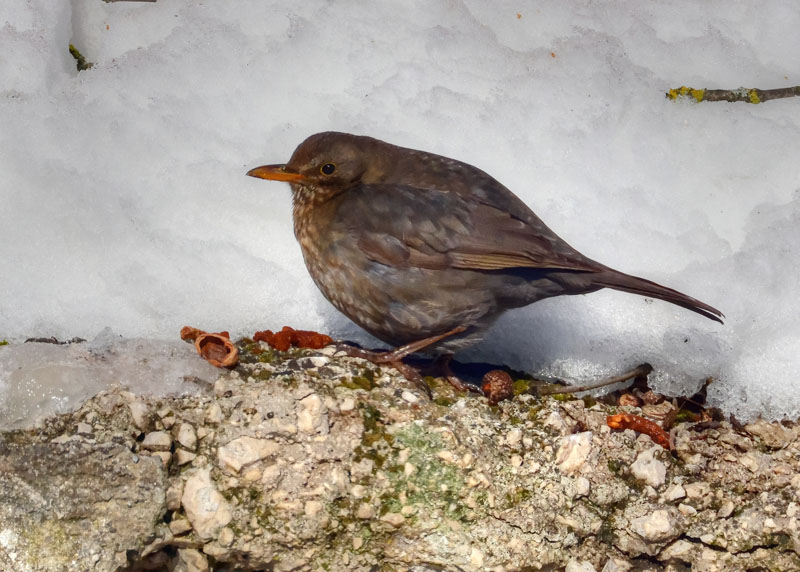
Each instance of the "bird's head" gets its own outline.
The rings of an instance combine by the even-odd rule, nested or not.
[[[296,148],[288,163],[262,166],[250,170],[247,175],[264,179],[290,182],[294,191],[300,188],[309,188],[322,191],[329,189],[343,190],[356,184],[380,182],[390,163],[388,155],[392,146],[371,138],[336,132],[324,132],[310,136]]]

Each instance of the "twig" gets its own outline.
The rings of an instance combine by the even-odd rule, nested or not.
[[[755,88],[746,88],[742,87],[734,90],[726,90],[718,89],[714,90],[704,89],[698,89],[682,86],[683,87],[672,89],[666,93],[666,98],[674,100],[683,97],[690,97],[694,99],[698,102],[707,101],[715,101],[744,102],[756,104],[773,99],[786,98],[796,96],[800,96],[800,86],[763,90]]]
[[[571,393],[576,393],[595,389],[603,387],[628,380],[628,379],[646,376],[654,370],[650,364],[645,363],[638,366],[632,370],[621,375],[617,376],[598,382],[577,386],[567,386],[561,387],[552,385],[539,390],[539,395],[545,395]]]

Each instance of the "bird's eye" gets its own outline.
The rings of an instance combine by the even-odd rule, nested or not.
[[[320,170],[321,172],[326,175],[330,175],[334,173],[336,166],[331,163],[327,163],[321,166]]]

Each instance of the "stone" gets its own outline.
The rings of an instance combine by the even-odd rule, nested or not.
[[[315,392],[299,400],[297,408],[297,426],[300,431],[311,434],[312,433],[327,434],[329,430],[327,414],[327,409],[324,405],[320,397]]]
[[[505,438],[505,442],[509,447],[513,448],[517,447],[520,443],[522,439],[522,431],[518,428],[513,428],[506,434]]]
[[[189,451],[195,451],[197,444],[197,435],[193,426],[188,423],[182,423],[177,427],[176,436],[177,442],[185,449]]]
[[[141,444],[141,447],[146,450],[153,451],[169,451],[172,444],[172,440],[169,434],[163,431],[156,431],[154,432],[147,433]]]
[[[315,500],[309,500],[305,502],[304,511],[305,515],[311,517],[315,516],[321,512],[324,508],[323,504],[319,501]]]
[[[143,402],[137,399],[134,399],[127,404],[134,424],[140,431],[146,431],[150,425],[151,421],[149,407]]]
[[[177,536],[188,532],[192,529],[192,525],[187,519],[183,518],[171,520],[168,526],[171,533]]]
[[[166,505],[168,510],[176,510],[180,507],[180,503],[183,490],[182,483],[183,482],[179,481],[168,488],[166,492],[165,499]]]
[[[596,572],[596,568],[588,561],[581,561],[573,558],[569,560],[563,572]]]
[[[206,423],[213,424],[218,424],[222,422],[224,418],[224,415],[220,406],[218,403],[214,402],[206,409],[205,415],[205,419]]]
[[[182,466],[191,462],[198,456],[195,453],[187,451],[183,449],[178,448],[175,453],[175,459],[179,466]]]
[[[245,436],[233,440],[224,445],[219,447],[217,456],[218,462],[223,469],[232,474],[238,474],[242,468],[273,455],[280,449],[280,445],[276,441]]]
[[[362,519],[370,519],[374,517],[376,513],[374,508],[371,504],[367,503],[362,503],[358,506],[356,514],[357,518]]]
[[[196,534],[205,541],[215,538],[221,529],[232,521],[233,515],[229,504],[216,488],[212,481],[209,467],[192,470],[184,485],[181,503],[188,519],[191,523]]]
[[[647,542],[653,543],[666,541],[676,537],[680,534],[676,527],[676,523],[668,511],[664,510],[655,510],[650,514],[631,520],[631,530]]]
[[[561,444],[557,453],[555,462],[560,470],[566,474],[573,474],[578,472],[583,466],[591,452],[592,432],[588,431],[569,435],[563,438]]]
[[[727,518],[732,515],[735,509],[735,505],[732,501],[728,500],[729,501],[724,502],[717,512],[717,518]]]
[[[380,517],[380,521],[385,522],[398,529],[405,521],[405,517],[401,514],[397,513],[388,513]]]
[[[153,524],[161,520],[165,501],[166,477],[159,460],[135,455],[126,446],[114,443],[95,443],[80,439],[63,444],[29,442],[22,444],[7,439],[0,432],[0,571],[43,572],[53,570],[72,572],[112,572],[127,567],[127,550],[134,554],[143,550],[153,537]]]
[[[630,467],[633,476],[656,489],[665,483],[666,475],[666,467],[663,462],[655,458],[655,454],[664,449],[660,447],[652,447],[638,455],[635,461]]]
[[[686,493],[686,497],[690,499],[702,499],[708,497],[710,493],[710,485],[705,482],[695,482],[684,485],[684,488]]]
[[[174,572],[209,572],[210,569],[207,557],[197,549],[189,548],[178,549],[177,562]]]
[[[609,558],[606,562],[601,571],[602,572],[628,572],[632,569],[632,565],[628,562],[615,558]]]
[[[796,438],[795,433],[782,426],[779,422],[767,422],[763,420],[758,420],[745,426],[745,431],[758,438],[768,447],[775,449],[783,448]]]
[[[79,435],[86,437],[91,437],[93,434],[93,429],[91,425],[82,421],[81,423],[78,423],[76,433]]]
[[[673,501],[681,499],[686,497],[686,492],[681,484],[674,484],[667,489],[664,494],[664,498],[668,501]]]

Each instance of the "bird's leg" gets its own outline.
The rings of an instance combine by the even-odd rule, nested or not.
[[[377,352],[340,344],[337,349],[345,352],[348,356],[362,358],[379,365],[388,365],[398,370],[410,381],[422,389],[432,399],[432,392],[416,368],[406,364],[402,360],[409,355],[426,348],[446,338],[464,332],[468,327],[463,325],[452,329],[447,332],[409,343],[387,352]],[[449,379],[452,377],[457,380],[456,376],[448,375],[448,381],[453,382]]]
[[[424,349],[448,337],[461,333],[468,328],[462,325],[442,334],[432,336],[401,346],[390,352],[385,353],[373,363],[391,363],[398,361],[411,354]]]

